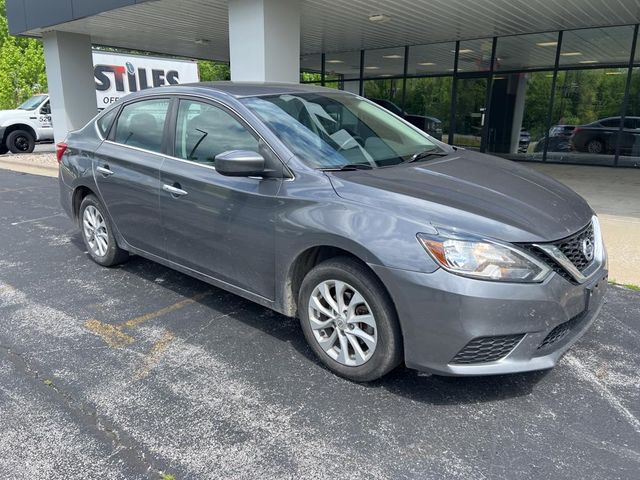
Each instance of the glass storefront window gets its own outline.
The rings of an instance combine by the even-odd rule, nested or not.
[[[404,71],[404,48],[393,48],[389,49],[378,49],[365,51],[363,74],[365,78],[403,77]]]
[[[300,81],[304,81],[303,73],[315,74],[319,75],[322,71],[322,54],[315,54],[313,55],[304,55],[300,57]]]
[[[562,46],[560,56],[560,67],[577,66],[583,66],[612,65],[616,64],[627,65],[629,61],[634,29],[632,25],[631,26],[599,28],[568,31],[563,33]]]
[[[568,151],[548,151],[546,160],[574,163],[583,163],[603,165],[612,165],[614,161],[616,145],[619,135],[620,117],[624,96],[627,68],[617,69],[594,69],[563,71],[558,72],[552,117],[551,136],[558,131],[564,131],[570,135]]]
[[[401,107],[402,103],[402,79],[379,79],[377,80],[366,80],[364,83],[364,96],[369,99],[388,109],[398,115],[403,116]]]
[[[488,79],[484,77],[482,78],[470,78],[458,79],[457,88],[456,117],[453,145],[478,150],[481,148],[486,118],[486,96]]]
[[[553,69],[555,64],[555,60],[558,43],[558,32],[536,34],[502,37],[497,39],[495,66],[495,71],[506,71],[548,68]]]
[[[625,115],[624,126],[620,142],[620,152],[617,165],[624,166],[640,167],[640,68],[637,67],[632,69],[632,74],[627,107]]]
[[[574,30],[497,37],[493,73],[491,60],[494,38],[460,41],[458,53],[458,69],[454,77],[455,42],[366,50],[362,58],[360,50],[325,54],[325,86],[358,94],[362,86],[364,95],[401,116],[436,137],[470,149],[478,149],[516,160],[526,160],[611,165],[640,166],[640,44],[636,49],[625,120],[621,118],[635,25]],[[321,54],[301,56],[301,79],[307,83],[320,84]],[[556,77],[556,89],[552,91],[556,58],[559,62]],[[457,85],[456,98],[452,99],[453,82]],[[450,111],[453,99],[456,105],[455,113]]]
[[[449,74],[453,71],[455,54],[455,43],[445,43],[426,45],[409,46],[409,55],[407,69],[407,75],[412,76],[442,74]]]
[[[424,121],[426,132],[441,140],[447,142],[450,122],[451,94],[453,77],[432,77],[430,78],[411,78],[406,80],[406,87],[404,109],[407,115],[414,117],[415,124]]]
[[[522,159],[541,161],[543,157],[547,120],[553,75],[551,70],[541,72],[524,72],[495,75],[493,81],[491,100],[491,116],[488,130],[487,151],[515,160]],[[549,151],[568,150],[568,136],[562,132],[557,132],[558,134],[550,139]]]
[[[465,41],[460,42],[458,62],[458,72],[483,72],[490,71],[493,38],[481,39]]]
[[[338,80],[359,79],[360,73],[360,51],[349,51],[351,52],[331,53],[327,53],[325,56],[325,69],[327,77],[332,77]]]

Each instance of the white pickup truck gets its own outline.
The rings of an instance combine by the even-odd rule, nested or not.
[[[53,141],[53,130],[52,126],[50,101],[48,94],[40,94],[32,97],[13,110],[0,110],[0,155],[8,152],[17,153],[31,153],[34,149],[36,143]]]

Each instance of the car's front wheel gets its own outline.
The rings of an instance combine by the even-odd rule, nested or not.
[[[587,144],[587,152],[589,153],[596,154],[600,154],[604,153],[605,149],[605,145],[604,144],[601,140],[597,139],[592,139],[594,140],[590,140]]]
[[[35,139],[32,134],[24,130],[13,130],[7,137],[6,146],[11,152],[15,154],[24,153],[32,153],[35,147]]]
[[[299,292],[299,315],[304,335],[315,354],[328,368],[339,375],[354,381],[371,381],[383,376],[398,365],[402,359],[402,339],[395,309],[386,290],[378,278],[363,265],[347,257],[340,257],[323,262],[311,270],[304,279]]]
[[[87,195],[83,200],[80,206],[79,215],[79,221],[83,239],[88,252],[92,259],[100,265],[110,267],[124,262],[128,257],[128,253],[119,247],[103,205],[94,195]]]

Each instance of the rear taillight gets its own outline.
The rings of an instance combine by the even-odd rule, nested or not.
[[[56,155],[58,163],[62,162],[62,158],[68,147],[67,143],[61,142],[56,145]]]

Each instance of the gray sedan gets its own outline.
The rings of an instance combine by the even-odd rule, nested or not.
[[[290,316],[299,316],[303,333],[319,360],[338,374],[356,381],[374,380],[404,362],[408,367],[445,375],[484,375],[547,369],[589,328],[600,310],[607,283],[607,262],[597,217],[583,199],[564,185],[512,162],[448,146],[366,99],[345,92],[303,85],[215,83],[165,87],[132,94],[105,111],[58,146],[62,206],[79,225],[90,258],[107,268],[125,261],[130,254],[141,255]]]

